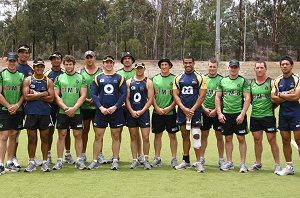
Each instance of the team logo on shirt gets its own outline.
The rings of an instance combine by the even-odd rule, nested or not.
[[[75,83],[78,84],[79,84],[79,80],[76,80]]]
[[[104,92],[107,94],[112,94],[114,91],[114,87],[110,84],[108,84],[104,86]]]
[[[139,103],[141,101],[141,97],[142,98],[140,93],[135,93],[133,97],[134,101],[134,102]]]
[[[191,86],[183,86],[181,93],[185,95],[188,95],[193,94],[193,87]]]
[[[35,85],[34,84],[30,84],[30,88],[33,89],[35,88]]]

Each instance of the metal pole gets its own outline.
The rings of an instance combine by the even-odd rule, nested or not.
[[[246,60],[246,34],[247,30],[246,32],[247,18],[247,9],[246,8],[247,0],[244,1],[245,10],[245,14],[244,18],[245,16],[244,23],[244,45],[243,49],[244,47],[243,58],[244,63]]]
[[[220,62],[220,0],[217,0],[216,18],[216,36],[215,57],[218,62]]]

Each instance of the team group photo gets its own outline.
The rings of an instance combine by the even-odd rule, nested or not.
[[[198,196],[213,197],[294,197],[298,194],[300,163],[300,26],[300,1],[220,0],[211,1],[187,0],[21,0],[4,1],[0,2],[0,173],[1,195],[8,197],[116,197],[194,197]]]

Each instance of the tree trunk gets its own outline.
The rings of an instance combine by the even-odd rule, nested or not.
[[[245,0],[240,0],[239,3],[239,31],[240,35],[239,42],[239,49],[238,54],[239,52],[238,56],[241,61],[243,57],[244,45],[244,18],[243,5],[243,1]]]

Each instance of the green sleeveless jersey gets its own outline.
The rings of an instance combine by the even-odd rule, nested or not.
[[[273,105],[271,99],[271,78],[267,78],[265,82],[262,84],[258,85],[255,80],[251,81],[251,86],[250,91],[251,89],[252,108],[251,117],[261,118],[264,117],[269,116],[273,116],[274,114],[273,109]]]
[[[206,108],[213,109],[215,109],[215,95],[216,89],[220,83],[220,82],[223,77],[221,75],[217,74],[218,75],[214,77],[210,77],[207,75],[209,74],[205,75],[207,83],[207,88],[205,100],[204,99],[203,103]]]
[[[173,98],[172,94],[173,84],[175,76],[174,74],[169,74],[168,76],[164,77],[160,74],[156,74],[152,79],[154,88],[155,98],[157,104],[160,108],[164,108],[168,106],[173,102]],[[175,107],[174,109],[168,112],[167,115],[173,115],[175,112]],[[154,113],[157,113],[154,108]]]
[[[125,71],[123,68],[117,71],[117,73],[121,75],[127,80],[135,76],[136,73],[134,69],[133,69],[130,71]]]
[[[81,74],[77,73],[72,74],[74,75],[69,75],[66,73],[64,73],[60,75],[55,79],[55,85],[54,89],[56,90],[60,90],[60,96],[62,99],[65,105],[69,107],[73,107],[76,103],[80,96],[80,89],[82,88],[86,88],[86,83],[84,78]],[[61,114],[65,114],[63,109],[60,108],[59,113]],[[75,113],[76,114],[80,114],[80,109],[78,108]]]
[[[91,86],[94,79],[96,75],[97,75],[102,72],[102,69],[98,68],[96,72],[93,74],[89,74],[85,68],[84,68],[80,70],[80,73],[84,78],[86,82],[87,88],[87,94],[86,98],[90,99],[92,98],[91,93]],[[96,109],[96,106],[95,105],[91,105],[85,102],[84,102],[82,106],[80,107],[83,109]]]
[[[230,79],[228,75],[222,79],[216,91],[218,92],[222,92],[223,100],[223,112],[226,113],[230,114],[239,113],[242,111],[243,105],[243,92],[250,92],[250,85],[248,81],[244,77],[240,76],[234,79]]]
[[[23,81],[25,77],[23,73],[17,71],[14,73],[10,72],[8,69],[5,69],[1,71],[0,76],[0,85],[2,88],[2,94],[6,100],[9,104],[16,104],[20,99],[22,95],[22,87]],[[0,109],[3,110],[7,111],[7,108],[1,105],[0,104]],[[23,110],[22,109],[22,105],[21,105],[18,110],[19,111]]]

